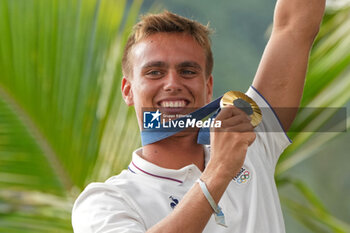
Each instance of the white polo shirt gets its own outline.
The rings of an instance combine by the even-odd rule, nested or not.
[[[120,233],[124,232],[133,233],[145,232],[173,211],[173,209],[200,176],[202,172],[193,164],[178,170],[166,169],[153,164],[141,158],[142,149],[138,149],[133,153],[133,157],[128,169],[102,183],[93,183],[88,185],[75,202],[72,213],[72,222],[75,233]],[[283,131],[279,121],[267,102],[252,86],[247,93],[262,108],[263,122],[256,128],[257,134],[256,140],[248,149],[245,161],[241,170],[228,186],[219,203],[225,215],[227,228],[217,225],[212,215],[203,232],[210,233],[285,233],[285,228],[278,195],[274,179],[275,166],[280,155],[291,142]],[[210,149],[205,146],[205,164],[210,159]]]

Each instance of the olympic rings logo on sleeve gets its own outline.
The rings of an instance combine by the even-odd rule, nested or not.
[[[242,184],[246,183],[250,180],[251,176],[250,172],[244,168],[241,168],[240,172],[232,179],[238,184]]]

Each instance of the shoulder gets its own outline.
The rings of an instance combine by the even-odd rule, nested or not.
[[[84,202],[88,202],[89,205],[93,205],[97,204],[93,202],[97,201],[99,204],[101,199],[102,198],[107,199],[110,201],[116,200],[121,201],[125,201],[128,199],[126,191],[130,191],[133,189],[138,188],[136,184],[137,180],[133,179],[133,175],[125,169],[119,175],[113,176],[104,182],[96,182],[88,184],[86,187],[76,200],[74,206],[80,205]],[[133,190],[136,192],[138,190]]]
[[[256,102],[260,109],[262,114],[262,121],[255,129],[257,136],[255,142],[252,144],[251,149],[255,149],[256,154],[265,154],[267,159],[274,168],[280,155],[284,150],[287,147],[291,144],[291,141],[284,130],[280,121],[277,115],[274,110],[269,103],[260,92],[251,86],[246,93],[246,94]]]
[[[111,226],[113,219],[117,218],[121,220],[117,224],[124,222],[128,223],[131,222],[136,225],[143,226],[144,224],[142,219],[140,216],[139,211],[137,206],[125,191],[125,190],[129,190],[136,186],[132,184],[134,182],[126,170],[119,175],[112,177],[103,183],[92,183],[88,185],[75,201],[72,211],[72,224],[75,232],[94,232],[94,229]],[[112,222],[107,224],[108,219]]]

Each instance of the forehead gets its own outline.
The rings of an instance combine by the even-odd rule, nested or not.
[[[141,67],[146,63],[159,61],[164,62],[170,65],[173,64],[177,64],[181,63],[185,61],[195,62],[204,68],[206,59],[204,50],[194,38],[190,35],[182,33],[163,33],[156,33],[145,38],[140,41],[134,45],[131,51],[131,55],[130,59],[132,63],[134,68]]]

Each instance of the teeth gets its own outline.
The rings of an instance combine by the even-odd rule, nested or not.
[[[180,107],[185,107],[186,103],[184,100],[180,100],[182,101],[163,101],[159,104],[163,107],[170,107],[174,108],[175,106],[175,108]]]

